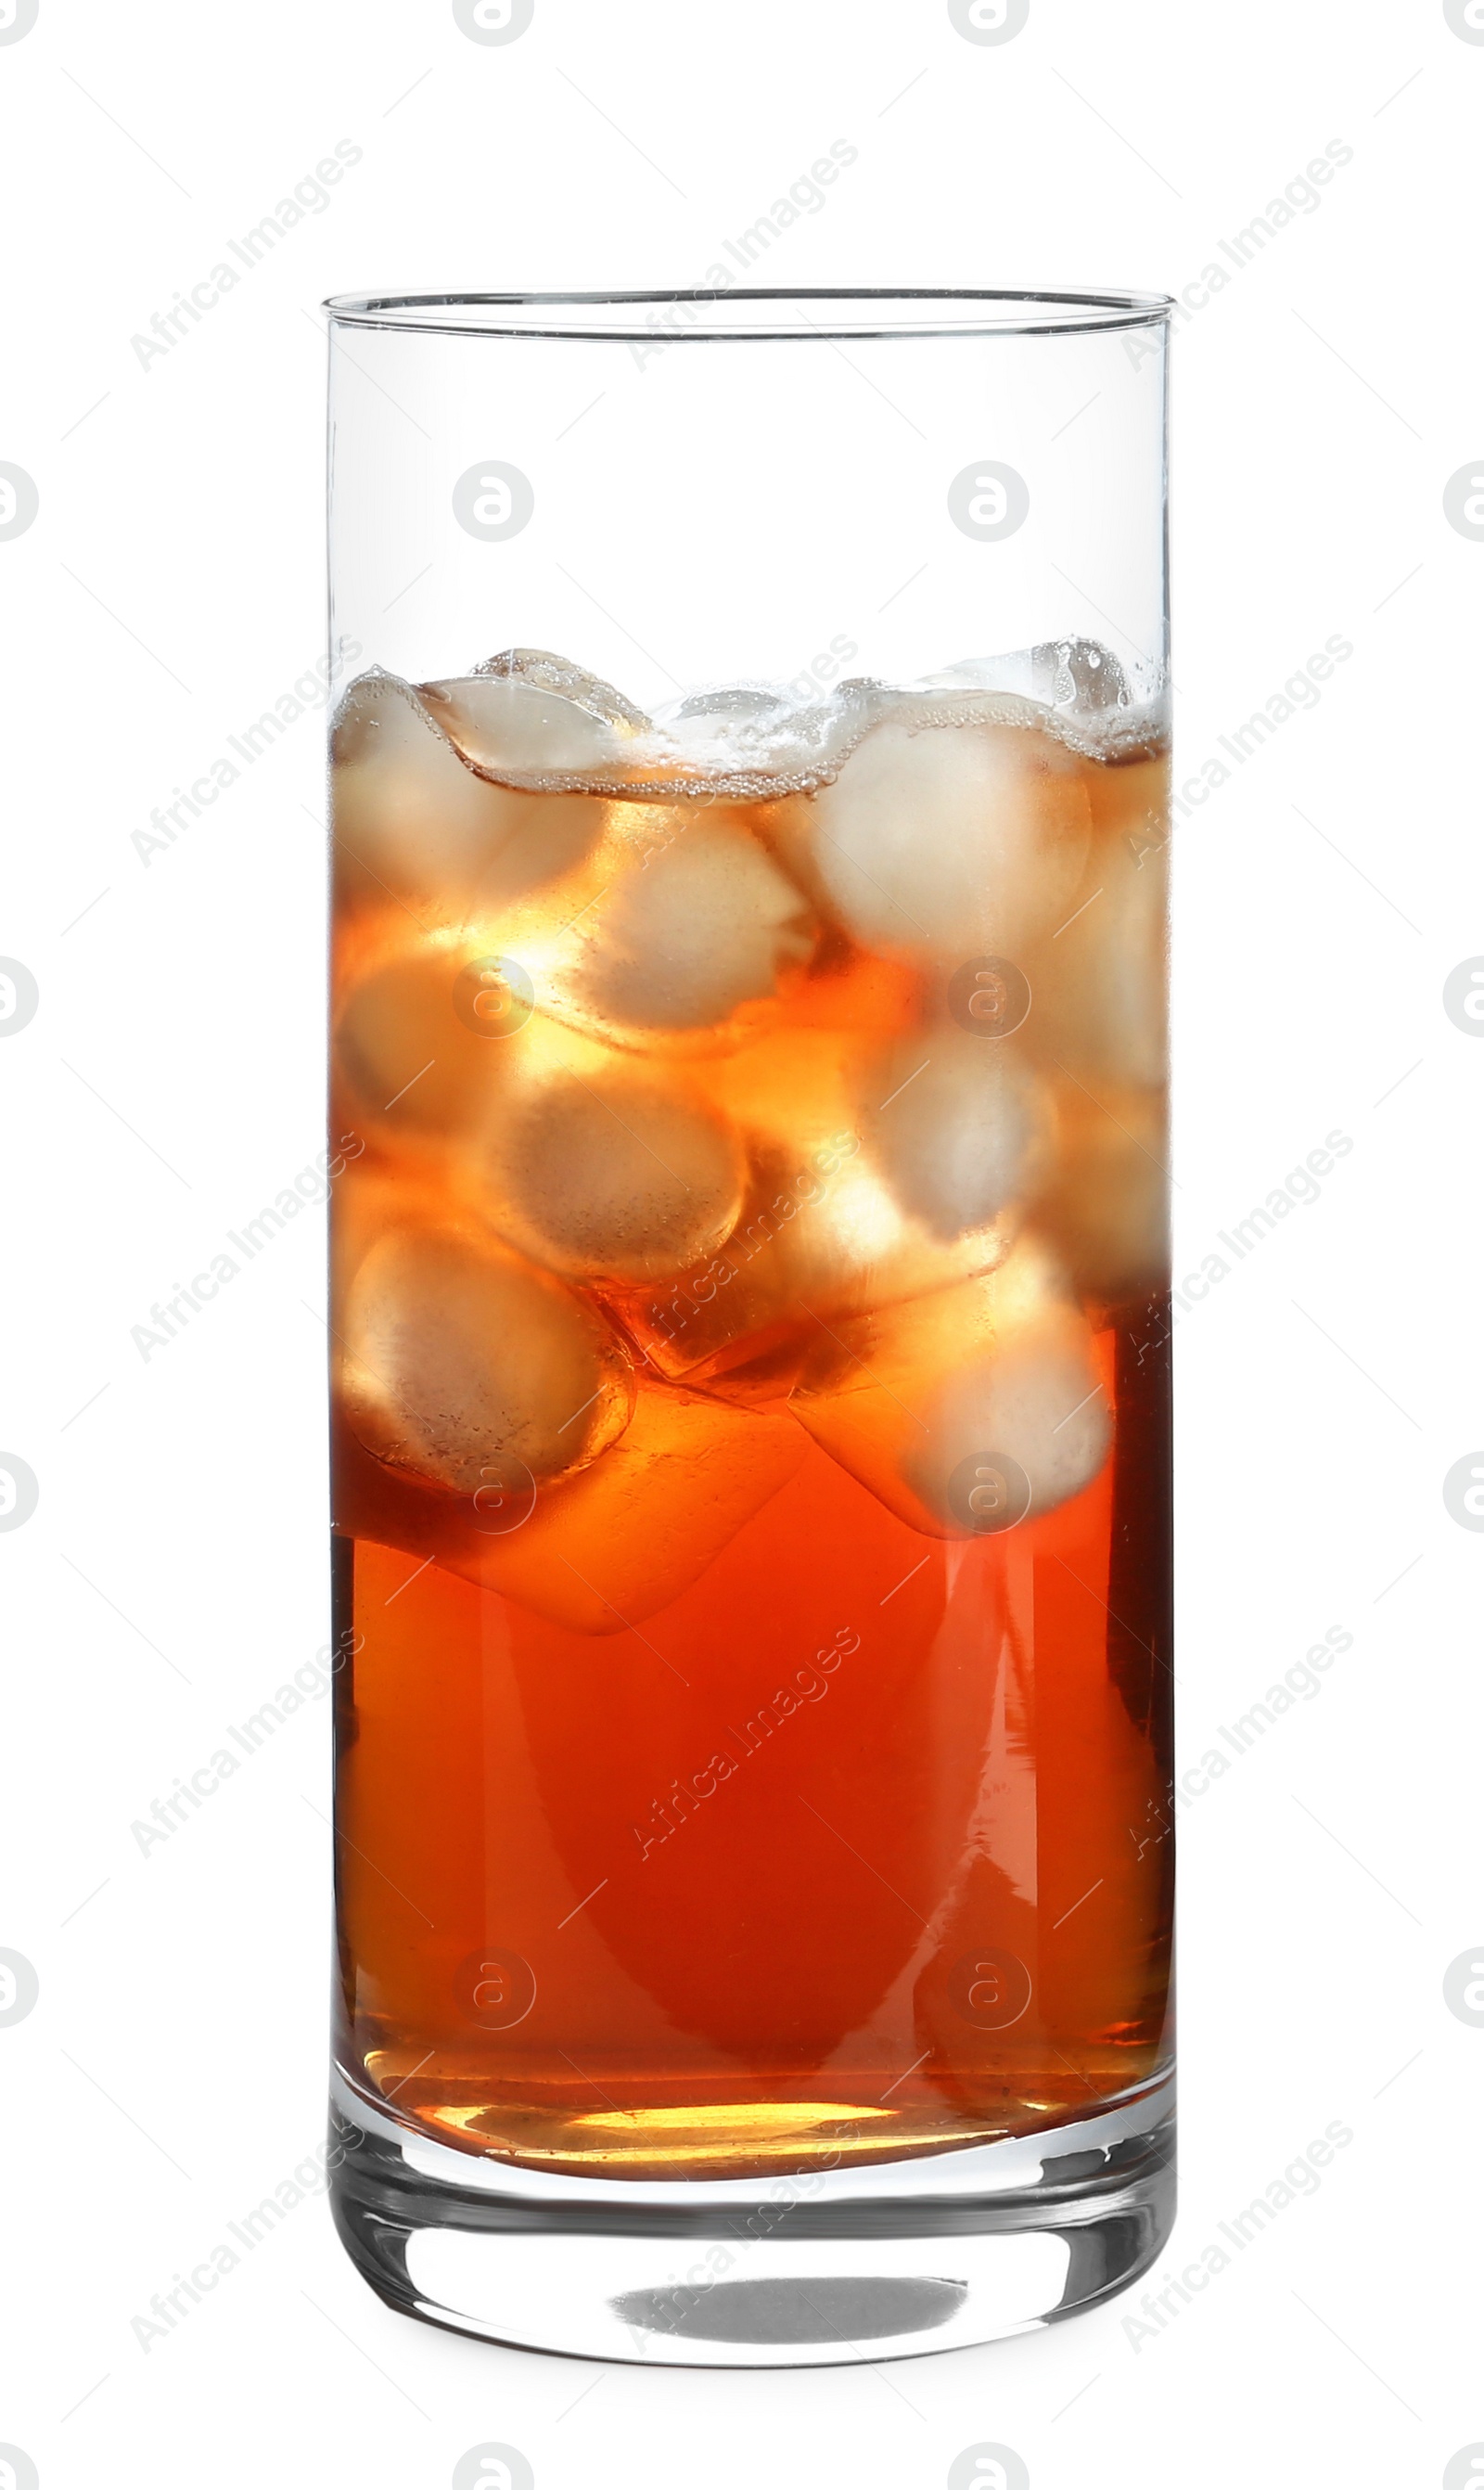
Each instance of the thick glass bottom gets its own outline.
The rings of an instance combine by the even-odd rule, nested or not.
[[[1173,2076],[1078,2122],[982,2146],[842,2170],[810,2170],[759,2180],[618,2181],[561,2176],[458,2152],[401,2126],[336,2075],[331,2099],[332,2203],[339,2234],[363,2278],[394,2309],[489,2341],[594,2359],[664,2364],[777,2367],[873,2361],[988,2342],[1071,2315],[1124,2289],[1157,2258],[1175,2216]]]

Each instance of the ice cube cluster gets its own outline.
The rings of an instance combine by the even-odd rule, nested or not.
[[[463,676],[416,685],[372,671],[344,695],[332,740],[336,925],[335,1112],[365,1144],[340,1180],[336,1229],[340,1526],[425,1554],[585,1633],[616,1632],[666,1606],[807,1459],[823,1452],[913,1529],[943,1539],[1032,1522],[1103,1476],[1111,1438],[1101,1332],[1112,1311],[1156,1287],[1164,1265],[1163,1063],[1165,767],[1158,712],[1133,703],[1111,652],[1072,641],[951,667],[918,685],[851,681],[808,708],[765,683],[700,688],[651,720],[615,689],[550,651],[510,650]],[[975,1008],[981,991],[1023,999],[1010,1020]]]

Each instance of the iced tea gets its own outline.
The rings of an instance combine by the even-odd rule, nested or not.
[[[348,691],[334,729],[334,1463],[342,1910],[340,2057],[353,2089],[447,2144],[553,2172],[666,2178],[836,2167],[1040,2130],[1147,2088],[1167,2065],[1170,1611],[1164,1018],[1167,766],[1159,718],[1132,704],[1110,653],[1079,641],[955,667],[916,686],[855,681],[810,705],[752,683],[694,694],[655,719],[566,660],[517,649],[458,679],[414,686],[378,671]]]

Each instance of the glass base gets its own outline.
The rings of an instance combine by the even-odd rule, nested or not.
[[[459,2153],[401,2126],[336,2073],[331,2098],[331,2198],[339,2236],[365,2281],[396,2310],[499,2344],[608,2360],[685,2365],[780,2367],[872,2361],[985,2343],[1074,2314],[1125,2289],[1159,2256],[1175,2215],[1173,2075],[1073,2125],[934,2156],[759,2181],[608,2181],[561,2177]]]

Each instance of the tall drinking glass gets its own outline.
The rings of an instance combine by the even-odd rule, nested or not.
[[[1087,2306],[1150,2264],[1171,2221],[1170,1532],[1165,1101],[1166,788],[1165,302],[1133,296],[736,294],[340,299],[331,308],[334,1564],[340,1678],[335,2205],[351,2257],[390,2304],[478,2336],[606,2358],[757,2365],[875,2359],[985,2340]]]

